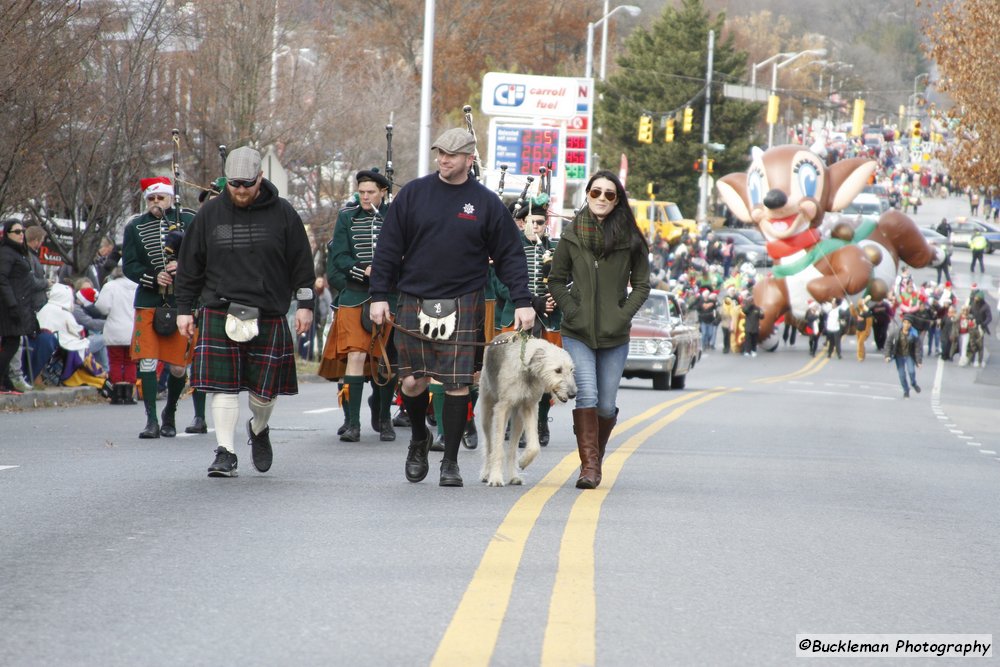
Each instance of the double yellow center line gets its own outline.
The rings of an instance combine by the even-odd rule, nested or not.
[[[593,544],[601,506],[628,458],[648,439],[691,409],[738,389],[718,388],[710,391],[692,392],[658,405],[618,425],[616,431],[620,434],[676,405],[682,405],[635,434],[608,456],[604,462],[602,486],[595,490],[580,493],[569,514],[560,549],[559,564],[551,600],[543,647],[542,664],[595,664],[596,611]],[[433,659],[432,666],[489,665],[508,606],[516,575],[527,541],[545,505],[571,478],[579,467],[579,456],[574,452],[567,455],[533,487],[525,492],[508,513],[494,535],[449,625]]]

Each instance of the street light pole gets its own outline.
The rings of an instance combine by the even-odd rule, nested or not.
[[[624,10],[632,17],[638,16],[641,12],[641,8],[633,5],[619,5],[607,13],[596,21],[588,23],[587,32],[587,43],[585,73],[585,78],[592,78],[593,72],[593,53],[594,29],[599,25],[605,25],[609,18],[620,10]]]
[[[425,0],[425,5],[423,39],[423,58],[421,80],[421,102],[419,135],[418,176],[423,176],[429,174],[429,165],[430,145],[433,66],[433,52],[435,9],[435,0]]]
[[[804,55],[816,55],[821,57],[827,55],[827,50],[824,48],[800,51],[791,55],[785,60],[779,63],[775,62],[772,66],[772,75],[770,95],[775,95],[777,87],[777,70],[788,65]],[[768,122],[768,147],[773,147],[774,123]]]

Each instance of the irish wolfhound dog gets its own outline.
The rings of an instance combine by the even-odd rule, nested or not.
[[[563,403],[576,396],[573,363],[568,353],[545,340],[533,338],[522,338],[521,334],[511,332],[497,336],[485,350],[480,386],[480,401],[483,434],[485,439],[483,464],[480,477],[491,486],[518,485],[523,483],[515,470],[514,463],[518,442],[523,431],[526,439],[526,448],[518,463],[519,470],[524,470],[540,452],[538,433],[538,404],[544,392],[550,393]],[[508,418],[512,420],[508,443],[503,437]]]

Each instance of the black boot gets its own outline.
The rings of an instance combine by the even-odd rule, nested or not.
[[[123,383],[115,383],[112,390],[111,403],[113,405],[121,405],[125,403],[124,398]]]
[[[458,465],[456,462],[445,459],[441,462],[439,485],[443,487],[463,487],[463,482]]]
[[[172,438],[176,436],[175,413],[168,412],[166,408],[161,414],[160,437]]]
[[[468,420],[462,440],[463,445],[468,449],[472,450],[477,448],[478,444],[478,434],[474,418]]]
[[[147,423],[145,428],[139,435],[139,439],[156,439],[160,438],[160,429],[159,424],[154,417],[147,416]]]

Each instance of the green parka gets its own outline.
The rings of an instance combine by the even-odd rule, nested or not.
[[[564,229],[556,248],[548,281],[550,292],[563,313],[561,335],[577,339],[593,349],[616,347],[629,341],[631,321],[647,298],[650,290],[649,277],[650,273],[648,253],[636,253],[636,257],[632,257],[629,238],[622,238],[608,256],[597,259],[590,249],[583,246],[572,225]],[[630,284],[633,291],[626,292]]]

